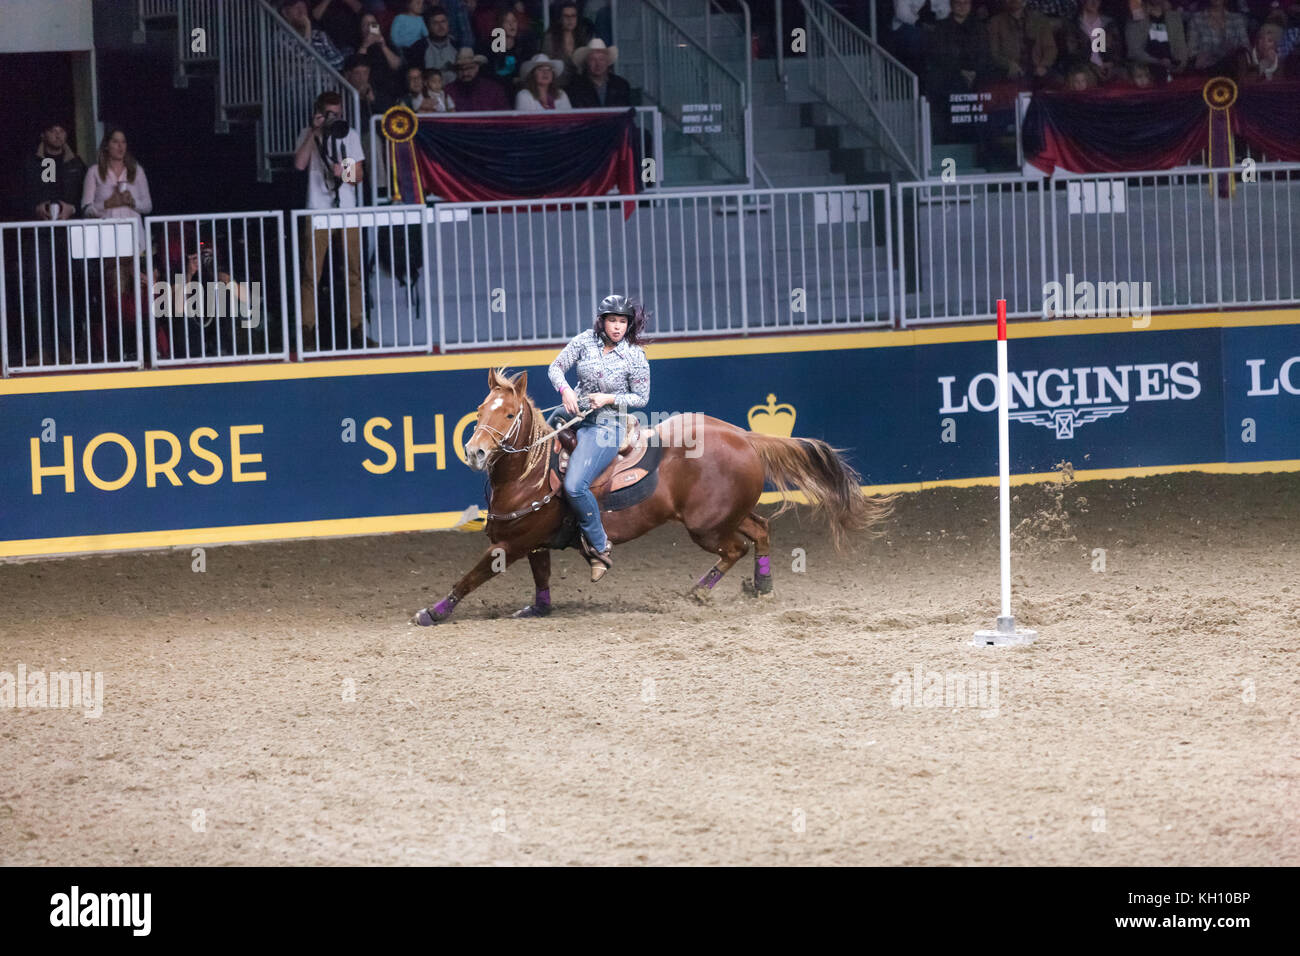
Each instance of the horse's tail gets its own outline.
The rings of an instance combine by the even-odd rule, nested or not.
[[[818,514],[826,514],[835,548],[843,551],[849,532],[868,531],[892,512],[895,495],[870,497],[862,492],[860,474],[841,457],[842,449],[836,449],[820,439],[777,437],[748,432],[746,436],[762,461],[766,477],[785,497],[780,507],[771,517],[781,514],[795,504],[788,495],[791,490],[801,491]]]

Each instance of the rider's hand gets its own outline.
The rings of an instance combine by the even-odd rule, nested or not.
[[[599,408],[608,405],[612,405],[615,401],[615,396],[605,393],[594,393],[588,396],[593,408]]]
[[[578,415],[580,410],[578,404],[576,393],[570,388],[565,388],[562,397],[564,408],[571,415]]]

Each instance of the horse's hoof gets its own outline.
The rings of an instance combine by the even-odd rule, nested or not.
[[[551,605],[548,604],[544,605],[531,604],[513,613],[512,618],[521,619],[543,617],[549,616],[551,612]]]
[[[707,605],[711,603],[712,597],[712,592],[706,589],[695,587],[688,592],[688,596],[701,605]]]
[[[767,596],[773,594],[773,579],[771,574],[759,575],[755,578],[754,585],[757,594],[761,596]]]
[[[427,607],[417,612],[410,620],[410,624],[425,627],[432,626],[445,619],[434,616]]]

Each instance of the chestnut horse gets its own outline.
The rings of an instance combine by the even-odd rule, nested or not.
[[[672,519],[683,522],[693,542],[720,557],[689,593],[702,600],[754,542],[755,550],[754,594],[771,594],[769,520],[754,511],[767,480],[783,493],[798,489],[828,519],[836,550],[842,550],[849,532],[866,530],[891,512],[893,496],[872,498],[862,493],[860,476],[830,445],[818,439],[773,437],[754,433],[709,416],[674,415],[653,429],[662,447],[657,486],[651,496],[625,509],[601,514],[610,542],[627,542]],[[489,393],[477,410],[477,427],[465,450],[470,467],[488,473],[491,489],[486,530],[490,545],[480,559],[435,606],[418,611],[410,622],[426,627],[447,620],[462,599],[519,558],[528,556],[535,584],[535,599],[513,617],[539,617],[551,613],[549,542],[560,529],[568,507],[561,490],[546,495],[551,430],[527,394],[527,371],[508,379],[500,369],[489,371]],[[788,496],[773,518],[792,506]]]

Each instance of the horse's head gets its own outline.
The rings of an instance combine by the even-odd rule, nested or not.
[[[477,409],[476,427],[472,437],[465,447],[467,461],[471,468],[482,471],[488,468],[503,445],[516,448],[528,440],[528,434],[522,430],[521,421],[527,403],[527,372],[523,371],[512,378],[507,378],[503,369],[490,369],[489,374],[490,391]]]

